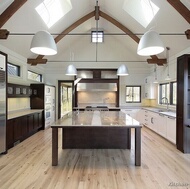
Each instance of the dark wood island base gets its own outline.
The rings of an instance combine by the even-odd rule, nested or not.
[[[126,115],[122,112],[108,112],[102,113],[94,112],[86,112],[79,114],[73,113],[69,116],[65,118],[58,120],[55,124],[51,126],[52,128],[52,166],[56,166],[58,163],[58,129],[62,127],[62,148],[65,149],[131,149],[131,129],[134,128],[135,130],[135,165],[140,167],[141,163],[141,125],[137,121]],[[87,121],[83,122],[85,117],[91,121],[91,124]],[[96,121],[92,121],[94,119],[94,115]],[[70,123],[71,119],[73,121]],[[101,119],[101,124],[99,123]],[[75,125],[72,124],[75,123]]]

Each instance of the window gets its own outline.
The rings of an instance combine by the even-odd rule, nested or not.
[[[20,78],[20,66],[12,64],[13,63],[8,63],[8,74],[12,76],[19,76]]]
[[[141,101],[141,86],[126,86],[126,102],[129,103],[140,103]]]
[[[91,41],[94,43],[99,42],[97,43],[102,43],[103,41],[104,34],[103,31],[92,31],[91,34]]]
[[[28,71],[28,79],[40,82],[42,82],[42,74],[40,74],[30,71]]]
[[[171,105],[176,105],[177,101],[177,82],[172,82],[171,85]]]
[[[159,85],[159,104],[165,104],[176,105],[177,99],[177,82],[167,82],[169,83],[164,83]],[[167,97],[167,101],[166,99]]]

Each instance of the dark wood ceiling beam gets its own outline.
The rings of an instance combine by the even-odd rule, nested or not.
[[[139,43],[140,39],[131,31],[126,27],[116,20],[110,16],[105,13],[101,11],[99,13],[101,17],[108,21],[120,29],[124,32],[130,36],[128,37],[130,37],[137,43]],[[149,56],[153,59],[158,59],[156,55],[152,55],[154,56]]]
[[[185,36],[186,34],[187,39],[190,39],[190,29],[189,29],[185,31]]]
[[[190,25],[190,10],[179,0],[167,0],[169,4],[173,6],[182,16]]]
[[[46,64],[47,63],[47,59],[39,58],[33,59],[29,59],[28,57],[27,62],[27,63],[33,65],[33,66],[39,64]]]
[[[0,39],[7,39],[8,35],[9,35],[9,31],[5,29],[0,29]]]
[[[55,43],[57,43],[63,38],[70,32],[83,23],[89,19],[95,16],[95,11],[94,11],[90,13],[81,18],[75,22],[61,33],[56,37],[55,37],[54,41],[55,39]],[[38,55],[37,59],[43,58],[45,56],[43,55]]]
[[[126,27],[116,20],[110,16],[103,12],[99,10],[99,6],[98,9],[98,15],[96,15],[97,13],[97,8],[92,12],[86,15],[78,20],[66,29],[55,38],[55,42],[57,43],[70,32],[77,27],[89,19],[95,16],[100,16],[106,20],[110,22],[123,31],[128,35],[137,43],[139,43],[140,39],[132,32]],[[165,64],[163,63],[161,64],[157,56],[155,55],[151,56],[149,56],[153,59],[158,61],[155,61],[155,64],[161,65]],[[44,55],[37,55],[39,56],[35,59],[33,60],[39,59],[43,59]],[[28,64],[31,64],[31,62],[32,61],[28,61]],[[39,63],[37,62],[33,62],[32,64],[35,65],[33,64]],[[148,64],[150,61],[148,62],[147,60]],[[28,60],[30,60],[29,58]]]
[[[167,59],[147,59],[147,61],[150,65],[151,64],[163,65],[167,63]]]
[[[14,0],[12,4],[0,15],[0,28],[2,28],[2,27],[11,17],[22,5],[28,1],[26,0]]]

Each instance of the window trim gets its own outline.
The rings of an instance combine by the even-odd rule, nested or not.
[[[27,70],[27,79],[30,80],[38,82],[43,82],[43,78],[42,74],[29,70]],[[36,74],[40,76],[40,81],[35,80],[28,78],[28,72],[30,72]]]
[[[8,64],[12,66],[13,66],[17,67],[18,71],[18,74],[16,75],[12,75],[8,73],[8,69],[7,67],[7,72],[9,76],[14,77],[21,77],[21,66],[19,65],[14,64],[9,62],[7,62],[7,66],[8,68]]]
[[[163,103],[162,100],[163,97],[162,96],[162,86],[165,85],[169,84],[169,97],[168,102],[170,106],[175,106],[177,105],[173,103],[173,83],[176,83],[177,85],[177,81],[167,81],[169,82],[160,83],[159,86],[159,93],[158,104],[161,105],[166,105],[168,104],[164,101]],[[166,96],[165,94],[164,98]]]
[[[141,103],[141,101],[142,95],[141,97],[142,94],[141,85],[126,85],[125,88],[125,102],[128,103]],[[127,87],[133,87],[131,88],[138,87],[139,87],[140,91],[140,95],[139,93],[140,97],[139,95],[139,101],[135,101],[131,100],[133,101],[127,101],[126,98],[127,93],[126,95]]]
[[[103,43],[104,41],[104,31],[102,30],[96,31],[94,30],[92,31],[91,32],[91,42],[94,43]],[[99,37],[99,34],[103,34],[102,35],[101,39],[103,40],[99,41],[96,39],[99,38],[97,37],[97,33],[98,31],[98,35]],[[94,41],[92,40],[95,39],[97,40]],[[94,38],[93,35],[96,35]]]

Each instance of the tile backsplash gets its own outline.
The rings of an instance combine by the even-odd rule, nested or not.
[[[30,98],[8,98],[8,110],[9,112],[12,111],[27,109],[30,109]]]
[[[106,105],[111,107],[115,107],[116,105],[116,92],[102,92],[99,91],[95,92],[78,92],[78,106],[80,107],[84,107],[88,105],[94,106],[99,105]]]

